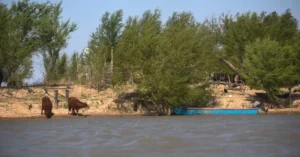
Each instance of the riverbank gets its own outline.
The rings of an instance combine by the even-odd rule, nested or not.
[[[68,110],[67,108],[63,108],[55,109],[57,108],[52,109],[53,114],[52,118],[60,118],[71,117],[69,118],[76,117],[84,117],[91,116],[95,117],[100,116],[140,116],[147,115],[146,113],[140,112],[122,112],[121,110],[111,109],[102,109],[96,108],[92,106],[87,110],[83,109],[79,110],[79,116],[68,115]],[[15,104],[5,110],[0,110],[0,119],[4,119],[9,118],[9,119],[28,118],[45,118],[45,115],[41,115],[41,111],[40,106],[34,106],[30,111],[25,105],[19,104]]]
[[[121,114],[105,113],[107,114],[99,113],[92,113],[90,114],[79,114],[78,116],[76,115],[58,114],[54,114],[51,118],[52,119],[69,118],[78,118],[95,117],[125,117],[123,116],[130,117],[128,116],[133,117],[147,116],[143,114]],[[19,119],[45,119],[47,118],[43,115],[37,114],[28,115],[12,116],[5,116],[7,117],[0,116],[0,120]]]
[[[53,103],[53,111],[54,115],[53,118],[76,117],[78,116],[74,116],[68,115],[68,110],[65,96],[65,87],[57,87],[59,95],[59,102],[57,107],[54,98],[54,89],[49,87],[46,95],[42,87],[31,87],[33,88],[15,89],[0,89],[0,119],[9,118],[45,118],[45,116],[41,115],[41,97],[47,95],[51,100]],[[135,88],[134,86],[126,86],[116,89],[107,89],[99,92],[94,89],[88,88],[84,86],[75,85],[70,87],[70,96],[76,97],[90,106],[90,109],[86,110],[80,110],[80,114],[88,116],[145,116],[154,115],[156,114],[149,113],[148,110],[140,106],[140,105],[136,108],[131,99],[124,99],[121,94],[134,92]],[[213,87],[215,98],[213,104],[213,108],[225,108],[229,109],[234,108],[251,108],[254,100],[258,100],[263,104],[269,106],[272,104],[259,100],[255,95],[256,92],[263,92],[261,91],[247,89],[242,92],[235,90],[224,93],[224,86],[219,85]],[[269,108],[268,114],[300,114],[300,108],[286,108],[282,107],[279,109]],[[300,103],[300,101],[295,99],[294,104]],[[264,112],[260,111],[259,114],[265,114]]]

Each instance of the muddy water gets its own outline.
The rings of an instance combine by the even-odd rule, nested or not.
[[[207,115],[205,116],[187,116],[165,117],[91,117],[44,119],[0,120],[0,157],[51,157],[55,156],[72,157],[76,156],[85,157],[98,157],[102,156],[109,157],[127,156],[142,157],[154,157],[158,156],[165,157],[193,157],[191,156],[216,157],[300,157],[300,115],[261,115],[247,116],[243,115],[229,116],[220,116]]]

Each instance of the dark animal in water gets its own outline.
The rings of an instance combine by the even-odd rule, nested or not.
[[[52,103],[49,97],[46,96],[42,98],[42,108],[41,115],[43,115],[43,110],[44,112],[44,113],[46,117],[47,118],[51,118],[52,114],[53,116],[52,109]]]
[[[77,113],[77,117],[78,115],[78,110],[82,108],[86,108],[89,109],[89,106],[87,105],[88,104],[80,101],[75,97],[69,97],[68,102],[68,109],[69,107],[68,113],[68,115],[72,108],[72,112],[73,116],[75,113],[75,109]]]

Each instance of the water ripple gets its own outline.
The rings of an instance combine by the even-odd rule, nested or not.
[[[300,153],[300,115],[237,116],[220,116],[207,115],[203,116],[187,116],[165,117],[110,117],[66,118],[46,120],[47,119],[41,119],[7,120],[0,121],[0,156],[24,156],[38,157],[42,155],[43,157],[58,156],[104,156],[108,157],[113,156],[133,156],[142,157],[163,156],[167,157],[182,156],[186,157],[193,156],[208,156],[221,157],[241,156],[245,157],[258,156],[268,156],[272,157],[281,156],[297,157]]]

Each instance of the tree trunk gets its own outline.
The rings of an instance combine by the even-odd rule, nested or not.
[[[106,55],[104,53],[104,69],[106,66]]]
[[[1,74],[1,70],[0,73],[0,87],[1,87],[3,80],[3,75]]]
[[[111,51],[111,61],[110,70],[111,74],[113,74],[113,51],[114,51],[112,46]],[[111,75],[111,76],[112,76],[113,75]]]
[[[168,106],[166,106],[167,114],[165,115],[170,116],[171,116],[171,108]]]

